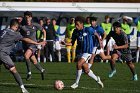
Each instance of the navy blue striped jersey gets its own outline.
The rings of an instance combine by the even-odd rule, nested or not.
[[[102,37],[104,33],[104,29],[103,31],[102,27],[98,26],[95,27],[91,26],[89,28],[90,32],[97,32],[100,38],[101,37]],[[95,35],[92,36],[93,40],[93,43],[94,47],[99,47],[100,45],[98,39]]]
[[[72,35],[72,45],[74,45],[74,43],[77,39],[77,48],[76,49],[78,53],[90,53],[91,55],[93,48],[93,41],[92,36],[94,33],[94,31],[92,30],[88,30],[90,29],[86,27],[85,26],[83,30],[80,30],[74,29],[74,31]]]

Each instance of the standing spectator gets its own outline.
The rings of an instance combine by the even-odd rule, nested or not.
[[[45,49],[45,55],[48,60],[48,56],[49,58],[51,54],[52,59],[50,59],[50,62],[54,61],[53,62],[55,61],[54,49],[53,49],[55,38],[56,40],[56,34],[52,23],[50,19],[49,18],[46,20],[46,24],[44,24],[44,28],[46,31],[46,37],[47,43],[44,49]]]
[[[61,62],[61,49],[60,40],[61,42],[60,37],[60,26],[56,25],[56,19],[54,17],[52,20],[52,24],[53,24],[56,35],[55,44],[55,48],[57,56],[59,62]]]
[[[65,40],[67,43],[71,42],[72,38],[72,35],[75,28],[75,25],[74,20],[76,19],[72,18],[71,17],[70,22],[67,26],[66,29],[66,33]],[[71,63],[71,52],[72,52],[72,62],[76,61],[75,60],[76,50],[77,42],[76,40],[73,46],[69,45],[66,45],[67,53],[68,64],[69,63]],[[71,50],[72,50],[72,51],[71,51]]]
[[[134,21],[137,26],[137,47],[136,60],[137,64],[139,61],[139,57],[140,45],[140,16],[138,17],[134,20]]]
[[[90,21],[90,17],[88,17],[87,16],[86,21],[84,25],[86,27],[90,27],[91,25]]]
[[[37,30],[37,35],[36,33],[37,39],[38,43],[39,42],[43,41],[44,36],[42,31],[41,30]],[[40,62],[41,49],[44,48],[40,45],[38,45],[37,48],[38,48],[37,55],[38,62]],[[40,19],[39,22],[39,24],[43,27],[44,24],[43,19]],[[45,39],[44,38],[44,40],[45,40]]]

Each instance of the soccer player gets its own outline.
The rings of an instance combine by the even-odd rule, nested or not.
[[[10,71],[18,84],[20,86],[22,93],[29,93],[25,88],[23,83],[21,77],[16,69],[15,65],[9,55],[10,55],[10,53],[14,47],[15,45],[15,41],[19,41],[20,40],[24,41],[28,43],[36,44],[37,45],[42,44],[31,40],[32,39],[27,38],[23,38],[21,34],[18,32],[17,32],[19,25],[19,23],[17,19],[12,19],[10,22],[10,28],[8,28],[2,31],[0,31],[0,64],[3,64],[7,70],[8,69]]]
[[[90,18],[91,26],[89,29],[89,30],[97,32],[100,37],[100,39],[98,39],[94,34],[93,36],[93,40],[94,46],[93,50],[92,55],[91,57],[88,66],[89,64],[89,68],[92,66],[94,58],[95,58],[95,56],[99,54],[103,60],[111,59],[111,56],[108,55],[107,57],[104,53],[103,45],[103,41],[104,41],[106,37],[106,33],[104,31],[101,27],[97,25],[97,17],[92,17]]]
[[[46,38],[45,34],[46,35],[45,31],[39,24],[35,23],[32,22],[32,13],[28,11],[27,11],[25,12],[24,13],[25,23],[21,28],[20,32],[23,37],[27,37],[31,39],[32,40],[37,41],[36,38],[36,34],[37,30],[42,30],[44,34],[44,37],[45,43],[46,41],[45,37]],[[32,44],[28,44],[24,42],[25,57],[27,69],[27,76],[26,80],[30,80],[31,78],[31,64],[30,59],[31,59],[35,67],[41,72],[41,77],[43,81],[44,79],[44,75],[45,69],[43,69],[37,61],[36,56],[35,58],[35,53],[37,49],[36,45]]]
[[[54,18],[53,17],[52,22],[53,26],[56,33],[55,46],[56,52],[58,59],[59,62],[61,62],[61,51],[60,38],[60,26],[56,25],[56,19]]]
[[[76,29],[74,29],[74,31],[72,35],[72,45],[74,45],[76,38],[77,40],[77,47],[79,52],[83,54],[82,55],[78,61],[77,66],[77,74],[75,83],[72,86],[71,84],[71,88],[75,89],[76,88],[78,87],[80,78],[82,73],[82,67],[83,69],[87,75],[94,79],[103,89],[104,86],[101,80],[100,81],[100,77],[95,75],[88,67],[88,64],[86,64],[86,61],[90,59],[92,53],[93,43],[92,36],[94,33],[95,32],[93,32],[89,30],[86,30],[89,28],[85,28],[84,25],[84,18],[80,16],[79,16],[75,18],[75,23]],[[97,33],[95,33],[95,34],[97,35]]]
[[[42,30],[37,30],[36,37],[37,35],[37,41],[39,42],[43,41],[44,36]],[[40,45],[38,45],[37,48],[38,48],[37,53],[37,57],[39,64],[40,62],[41,49],[44,48]],[[44,23],[43,19],[39,19],[39,23],[43,28]]]
[[[121,28],[121,24],[118,22],[114,22],[113,25],[113,31],[112,31],[108,34],[107,41],[107,43],[110,37],[111,37],[115,40],[116,44],[112,47],[114,48],[113,52],[111,56],[111,60],[110,64],[111,68],[111,71],[109,75],[109,78],[113,77],[113,76],[116,72],[115,63],[117,58],[118,59],[120,57],[121,57],[125,60],[123,61],[126,61],[128,66],[130,69],[132,73],[133,77],[132,79],[135,81],[136,81],[138,80],[137,75],[136,73],[134,64],[132,62],[132,57],[131,52],[128,45],[128,40],[127,35],[123,32]]]
[[[140,45],[140,16],[138,17],[134,20],[134,21],[137,26],[137,48],[136,59],[136,63],[140,62],[139,61],[139,57]]]
[[[75,61],[76,49],[77,42],[76,40],[73,46],[69,45],[66,45],[67,53],[68,64],[69,63],[74,62]],[[70,22],[67,26],[66,29],[65,41],[68,43],[70,43],[72,39],[70,38],[72,38],[72,34],[75,28],[75,25],[74,20],[76,19],[72,18],[71,17]],[[72,51],[72,62],[71,59],[71,49]]]

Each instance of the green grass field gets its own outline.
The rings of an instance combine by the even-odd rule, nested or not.
[[[71,89],[70,86],[74,83],[75,79],[76,69],[76,65],[75,63],[69,64],[65,62],[55,63],[49,63],[49,62],[44,64],[44,63],[41,64],[46,70],[45,80],[41,80],[40,73],[36,70],[34,66],[32,64],[32,78],[30,81],[26,81],[26,68],[25,63],[21,62],[17,63],[15,63],[17,68],[17,69],[21,75],[24,83],[26,87],[30,93],[140,93],[140,80],[138,81],[132,81],[131,78],[131,73],[126,64],[117,63],[116,68],[117,68],[117,72],[115,76],[112,78],[108,78],[108,75],[110,68],[109,64],[105,63],[95,63],[91,68],[95,74],[100,76],[103,82],[105,87],[102,89],[100,88],[96,82],[85,74],[82,74],[79,86],[77,89]],[[0,74],[0,93],[21,93],[19,88],[14,80],[14,79],[10,73],[2,66]],[[55,80],[61,80],[64,82],[65,86],[65,88],[61,91],[59,91],[55,90],[53,85],[54,85]],[[140,75],[140,64],[135,64],[137,71],[139,77]]]

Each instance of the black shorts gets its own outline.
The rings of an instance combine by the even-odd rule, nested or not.
[[[113,50],[113,53],[111,54],[116,54],[120,57],[125,61],[128,62],[132,61],[133,57],[132,59],[132,56],[130,52],[125,53],[121,51],[117,50]]]
[[[4,52],[0,51],[0,64],[4,64],[4,65],[8,66],[8,68],[14,67],[16,65],[14,63],[8,54]]]

